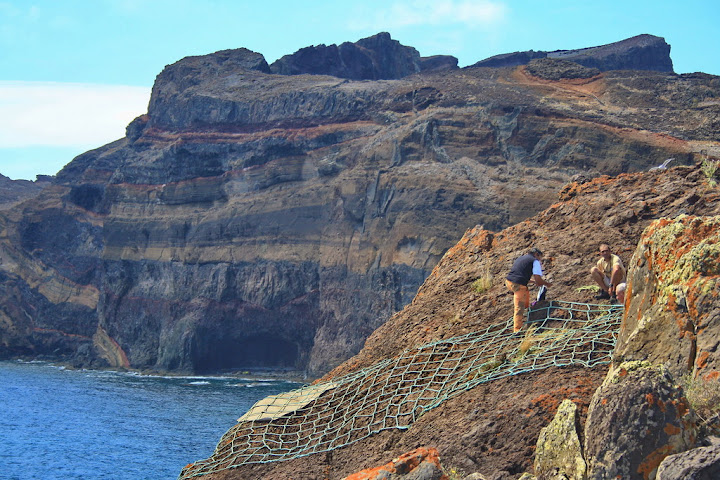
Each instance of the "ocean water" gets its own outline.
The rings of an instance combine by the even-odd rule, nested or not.
[[[3,480],[176,479],[186,464],[209,457],[221,436],[257,401],[267,396],[299,388],[300,384],[285,381],[227,377],[159,377],[120,372],[71,370],[43,363],[0,362],[0,476]]]

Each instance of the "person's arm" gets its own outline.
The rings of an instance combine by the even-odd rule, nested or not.
[[[623,264],[622,260],[618,255],[614,255],[614,259],[615,261],[613,265],[613,269],[616,265],[617,266],[624,270],[625,268]]]
[[[535,274],[533,274],[533,280],[538,287],[543,286],[551,287],[552,285],[551,283],[545,280],[542,276]]]
[[[543,273],[541,264],[539,260],[535,260],[533,264],[533,272],[532,279],[538,287],[543,286],[551,287],[552,285],[551,283],[546,281],[543,277]]]

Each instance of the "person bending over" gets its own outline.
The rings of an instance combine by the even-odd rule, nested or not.
[[[531,248],[527,254],[521,256],[515,260],[509,273],[506,278],[506,286],[514,294],[514,313],[513,318],[514,328],[513,332],[518,332],[522,328],[524,321],[525,310],[529,305],[529,290],[527,285],[532,279],[538,287],[543,286],[550,287],[553,285],[542,278],[543,274],[541,261],[544,254],[537,248]]]

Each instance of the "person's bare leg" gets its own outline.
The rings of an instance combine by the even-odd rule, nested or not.
[[[609,293],[608,287],[605,283],[604,276],[600,270],[596,267],[591,268],[591,277],[598,285],[602,291]]]

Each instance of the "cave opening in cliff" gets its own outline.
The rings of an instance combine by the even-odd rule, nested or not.
[[[271,334],[259,334],[238,339],[234,338],[224,338],[209,346],[206,354],[197,359],[196,368],[198,372],[224,371],[242,369],[270,369],[285,370],[298,368],[298,360],[299,354],[298,345],[290,341]]]

